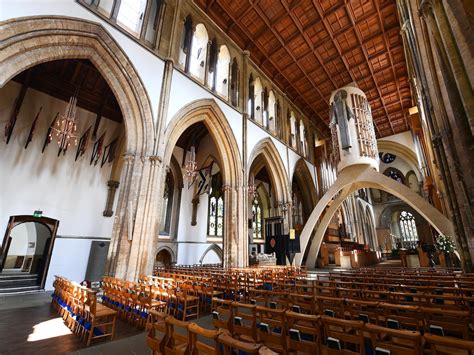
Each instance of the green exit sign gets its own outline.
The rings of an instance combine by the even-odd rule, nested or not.
[[[33,214],[34,217],[42,217],[42,215],[43,211],[39,210],[35,210]]]

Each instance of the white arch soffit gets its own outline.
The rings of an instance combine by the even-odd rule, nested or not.
[[[452,236],[454,235],[454,229],[450,220],[416,193],[404,185],[382,174],[377,172],[370,167],[365,165],[350,166],[341,171],[337,179],[317,204],[304,227],[300,237],[301,249],[303,252],[296,255],[296,265],[301,265],[306,249],[310,248],[307,254],[306,265],[311,268],[314,267],[321,243],[325,232],[333,215],[345,199],[352,193],[362,188],[368,187],[383,190],[394,195],[411,206],[440,233]],[[319,224],[317,223],[327,205],[330,206]],[[308,245],[315,226],[318,226],[310,245]]]

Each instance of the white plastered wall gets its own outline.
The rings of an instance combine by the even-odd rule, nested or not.
[[[84,156],[74,161],[76,150],[74,146],[63,156],[57,157],[58,147],[54,139],[46,148],[43,155],[41,151],[48,128],[57,112],[64,112],[67,103],[30,88],[27,92],[8,146],[4,139],[0,140],[0,184],[3,188],[0,200],[0,231],[4,232],[10,215],[30,215],[36,209],[43,210],[43,215],[60,221],[59,227],[47,279],[46,289],[52,288],[52,278],[56,273],[78,281],[83,279],[86,271],[91,240],[95,238],[110,238],[114,218],[107,218],[102,216],[107,196],[107,183],[109,179],[112,163],[106,163],[101,169],[100,164],[92,166],[88,163],[92,153],[92,144],[90,144]],[[12,106],[21,86],[18,83],[11,81],[0,90],[0,115],[2,124],[8,119]],[[104,144],[108,144],[119,135],[121,128],[117,123],[104,118],[98,132],[98,137],[106,131]],[[96,114],[78,108],[76,116],[78,120],[78,133],[84,132],[94,121]],[[31,143],[24,149],[25,143],[32,123],[41,105],[43,107],[38,120]],[[85,258],[78,258],[84,254]]]

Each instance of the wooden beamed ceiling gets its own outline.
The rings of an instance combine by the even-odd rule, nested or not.
[[[371,106],[378,138],[408,131],[408,109],[413,105],[397,13],[395,0],[244,0],[240,1],[226,0],[194,0],[200,8],[242,48],[250,51],[251,58],[301,110],[311,118],[320,131],[328,135],[329,113],[328,101],[332,91],[355,81],[359,88],[365,92]]]
[[[70,97],[76,93],[76,89],[79,87],[77,106],[91,112],[96,113],[105,118],[108,118],[118,123],[123,123],[122,113],[114,94],[105,79],[96,68],[89,60],[79,59],[69,59],[67,60],[58,60],[46,62],[30,68],[31,74],[29,83],[29,87],[37,90],[64,101],[69,102]],[[12,79],[22,84],[26,74],[26,70]]]

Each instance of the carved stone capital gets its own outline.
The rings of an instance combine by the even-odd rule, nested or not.
[[[433,1],[431,0],[422,0],[419,6],[419,15],[422,17],[426,18],[433,15]]]

